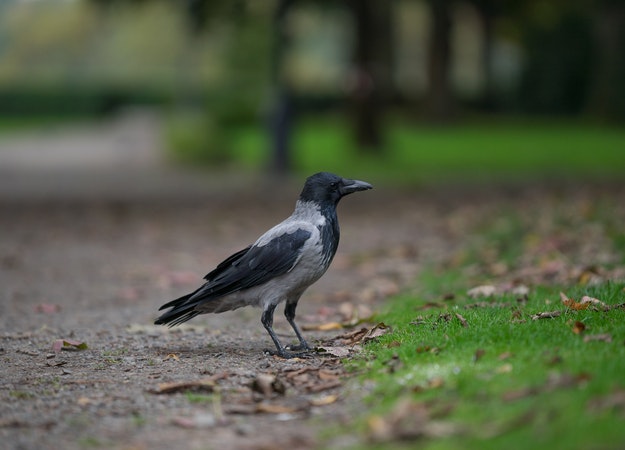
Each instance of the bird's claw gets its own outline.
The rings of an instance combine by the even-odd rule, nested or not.
[[[305,342],[304,342],[297,345],[290,345],[286,347],[287,350],[299,352],[308,352],[312,351],[312,348]]]

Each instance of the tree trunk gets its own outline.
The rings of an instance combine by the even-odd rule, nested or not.
[[[451,89],[449,77],[451,65],[451,44],[450,40],[452,23],[450,10],[451,0],[429,0],[428,3],[430,7],[432,24],[429,42],[428,68],[429,88],[427,96],[427,113],[431,120],[442,123],[449,122],[453,115],[453,109]]]
[[[603,118],[612,119],[625,117],[625,89],[622,84],[625,79],[625,63],[622,58],[625,53],[625,5],[619,2],[603,2],[597,9],[594,28],[596,55],[595,69],[586,108],[590,113]]]
[[[291,168],[291,156],[290,139],[293,126],[293,117],[292,96],[290,90],[282,76],[281,71],[284,53],[288,43],[285,20],[288,10],[295,0],[279,0],[274,18],[274,42],[271,67],[274,90],[272,109],[270,113],[269,128],[271,139],[271,168],[273,172],[282,175],[286,174]]]
[[[391,2],[381,2],[374,0],[351,0],[350,5],[355,20],[356,34],[354,53],[354,70],[351,87],[353,115],[356,140],[360,149],[366,152],[377,153],[382,152],[382,126],[381,122],[384,105],[391,82],[391,62],[392,58],[391,29]]]

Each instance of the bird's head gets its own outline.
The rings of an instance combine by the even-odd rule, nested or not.
[[[330,173],[325,172],[321,172],[308,177],[300,196],[300,200],[305,201],[312,201],[320,204],[327,203],[337,204],[342,197],[351,193],[364,190],[372,189],[372,185],[363,181],[346,179]]]

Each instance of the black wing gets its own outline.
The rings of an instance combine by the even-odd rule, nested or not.
[[[310,238],[312,232],[302,229],[298,229],[292,233],[287,233],[277,236],[263,246],[251,246],[234,254],[221,263],[212,271],[205,276],[207,282],[190,297],[188,301],[194,301],[208,297],[219,297],[259,285],[275,277],[287,273],[292,267],[300,255],[305,242]]]

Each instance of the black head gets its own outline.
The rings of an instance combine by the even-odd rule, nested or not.
[[[313,201],[321,204],[326,203],[337,204],[342,197],[351,193],[364,190],[372,189],[372,185],[363,181],[346,179],[330,173],[325,172],[321,172],[308,177],[300,196],[300,200],[307,201]]]

